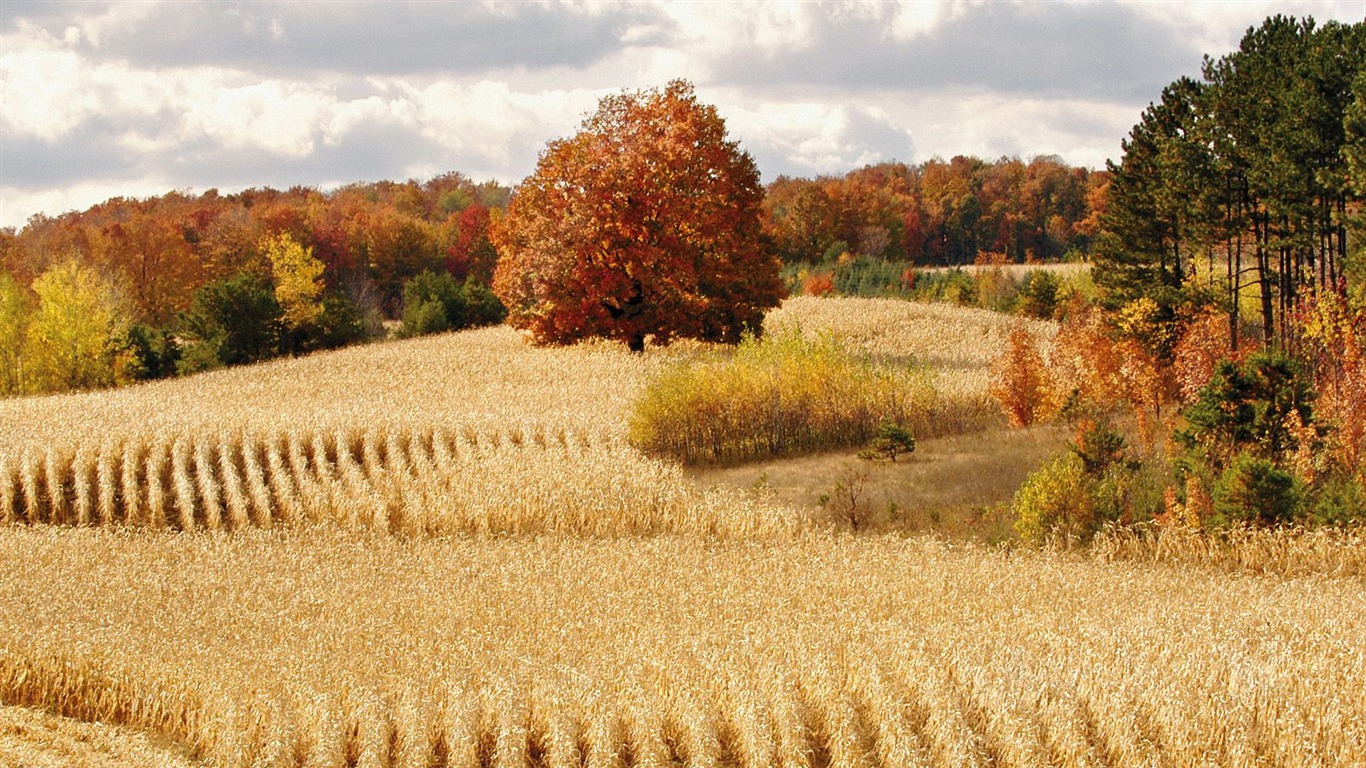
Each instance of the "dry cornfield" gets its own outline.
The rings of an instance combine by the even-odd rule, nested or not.
[[[709,541],[687,536],[604,539],[561,537],[403,538],[322,528],[197,534],[41,527],[10,529],[0,539],[0,561],[28,566],[4,568],[0,588],[11,606],[0,619],[0,697],[84,719],[108,719],[172,738],[212,765],[333,766],[941,766],[1354,765],[1366,759],[1366,595],[1359,580],[1235,576],[1032,553],[995,553],[923,539],[810,535],[783,542]]]
[[[636,357],[606,344],[557,350],[529,348],[508,328],[497,328],[361,348],[113,391],[0,401],[0,522],[166,526],[187,530],[327,521],[404,533],[555,532],[594,535],[688,532],[743,536],[785,535],[803,524],[791,512],[746,495],[692,488],[677,467],[646,458],[626,444],[629,403],[652,373],[689,352],[687,345]],[[934,418],[942,433],[973,430],[1000,418],[986,393],[986,369],[1009,324],[990,312],[931,307],[890,300],[817,300],[794,299],[773,316],[772,326],[832,331],[882,358],[915,360],[940,373]]]
[[[840,535],[760,494],[695,487],[676,466],[643,458],[624,439],[630,401],[657,369],[691,352],[685,347],[634,356],[609,346],[530,349],[508,329],[490,329],[339,352],[116,391],[0,402],[0,661],[0,703],[134,728],[214,766],[537,766],[1030,766],[1341,765],[1366,763],[1366,603],[1360,578],[1249,576],[1144,561],[1136,544],[1108,561],[1065,554],[995,552],[920,539]],[[939,371],[939,387],[970,413],[1011,322],[986,313],[870,300],[791,300],[771,321],[838,333],[883,359],[914,359]]]

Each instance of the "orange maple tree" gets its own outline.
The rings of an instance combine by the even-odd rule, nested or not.
[[[677,336],[735,343],[746,332],[759,333],[764,312],[778,304],[784,292],[777,259],[763,243],[760,219],[763,192],[754,160],[726,137],[725,125],[714,107],[698,103],[691,83],[677,79],[663,88],[605,97],[575,136],[549,143],[534,172],[515,192],[504,217],[491,232],[500,256],[492,287],[508,309],[508,322],[543,343],[568,343],[594,336],[624,341],[633,350],[643,350],[647,338],[664,345]]]

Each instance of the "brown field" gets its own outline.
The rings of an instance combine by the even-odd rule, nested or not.
[[[843,533],[817,497],[853,453],[820,455],[730,470],[689,470],[643,457],[624,440],[629,403],[655,370],[693,353],[688,346],[633,356],[611,346],[531,349],[504,328],[343,351],[119,391],[0,401],[0,596],[0,765],[46,765],[82,740],[99,739],[112,764],[180,765],[184,756],[210,766],[498,767],[624,766],[1328,766],[1366,763],[1366,596],[1359,570],[1322,566],[1352,561],[1361,543],[1225,543],[1223,564],[1205,568],[1195,547],[1113,538],[1094,557],[946,543],[943,538]],[[1058,438],[1046,430],[1016,434],[981,416],[987,368],[1013,322],[996,314],[887,301],[792,299],[771,322],[833,332],[881,359],[926,365],[978,433],[934,439],[870,487],[870,498],[895,502],[917,527],[932,526],[934,510],[991,505]],[[1309,574],[1280,565],[1323,559]]]

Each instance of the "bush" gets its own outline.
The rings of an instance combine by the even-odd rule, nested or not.
[[[1107,524],[1115,522],[1125,524],[1148,520],[1163,511],[1164,491],[1169,482],[1156,463],[1143,464],[1127,456],[1124,438],[1106,423],[1084,422],[1079,425],[1069,450],[1027,478],[1012,502],[1016,531],[1024,542],[1035,545],[1058,539],[1068,542],[1087,542]]]
[[[689,463],[710,462],[729,463],[860,444],[872,438],[883,421],[911,427],[928,412],[933,390],[923,378],[907,370],[879,366],[847,350],[831,337],[808,339],[796,332],[762,340],[748,337],[729,355],[718,354],[693,363],[682,363],[665,370],[650,383],[635,404],[630,420],[630,442],[645,452]]]
[[[977,305],[977,286],[971,274],[960,268],[947,270],[924,271],[917,273],[913,289],[915,298],[924,301],[942,301],[962,306]]]
[[[1281,469],[1269,460],[1244,452],[1236,456],[1217,482],[1213,496],[1215,526],[1236,523],[1250,523],[1255,525],[1272,526],[1291,522],[1301,508],[1304,494],[1302,486],[1292,474]]]
[[[462,285],[450,274],[425,271],[406,283],[403,289],[403,327],[399,335],[410,337],[497,323],[502,321],[506,313],[502,304],[489,288],[471,280]]]
[[[1088,540],[1100,528],[1093,480],[1086,472],[1079,456],[1070,453],[1061,455],[1028,477],[1013,498],[1011,508],[1016,519],[1015,529],[1021,540],[1030,545],[1040,545],[1053,538],[1060,537],[1070,540]]]
[[[1190,452],[1197,454],[1210,463],[1215,472],[1222,472],[1232,457],[1241,452],[1248,452],[1270,462],[1282,462],[1300,448],[1300,437],[1292,427],[1292,415],[1303,425],[1313,425],[1312,390],[1298,363],[1279,352],[1254,354],[1241,363],[1228,360],[1218,363],[1208,384],[1200,390],[1196,401],[1183,412],[1189,426],[1175,437]]]
[[[1314,523],[1324,525],[1348,525],[1366,521],[1366,493],[1360,481],[1352,478],[1334,476],[1326,479],[1318,484],[1308,502],[1310,506],[1308,511]]]
[[[876,435],[864,450],[860,452],[859,457],[870,460],[887,460],[895,463],[898,455],[912,453],[916,445],[916,441],[909,430],[897,424],[884,421],[878,425]]]
[[[369,340],[372,335],[371,329],[361,309],[345,295],[332,293],[325,296],[322,301],[322,309],[310,328],[309,349],[334,349]]]
[[[136,323],[129,329],[127,341],[132,357],[129,373],[133,380],[152,380],[175,376],[181,355],[179,345],[171,331]]]
[[[1027,275],[1019,289],[1015,308],[1017,313],[1027,316],[1042,319],[1050,319],[1054,317],[1057,310],[1061,285],[1061,281],[1053,272],[1046,270],[1034,270]]]

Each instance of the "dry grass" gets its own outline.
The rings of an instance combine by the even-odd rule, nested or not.
[[[836,485],[859,473],[866,476],[861,498],[871,529],[937,533],[995,544],[1011,535],[1010,500],[1027,475],[1067,445],[1069,434],[1062,426],[1047,426],[1024,429],[994,428],[985,432],[918,440],[915,451],[891,463],[860,460],[854,450],[752,463],[737,467],[691,467],[687,474],[700,485],[762,490],[784,505],[807,511],[814,518],[837,516],[832,504]]]
[[[1358,526],[1353,528],[1287,529],[1233,529],[1221,531],[1195,531],[1178,528],[1117,529],[1104,532],[1093,544],[1092,553],[1103,560],[1153,563],[1231,573],[1270,574],[1283,576],[1322,575],[1366,578],[1366,529]]]
[[[1057,333],[1056,323],[1008,316],[987,310],[890,299],[841,298],[831,299],[804,296],[791,298],[766,318],[766,327],[776,330],[796,327],[809,334],[827,330],[884,361],[910,361],[935,372],[937,388],[944,396],[958,401],[966,423],[982,424],[1000,420],[999,408],[989,394],[991,365],[1002,352],[1011,329],[1021,325],[1036,337],[1048,341]]]
[[[190,760],[175,749],[156,744],[144,734],[105,724],[88,723],[19,707],[0,706],[0,768],[108,768],[113,765],[122,768],[191,768],[199,763]]]
[[[505,327],[342,351],[114,391],[0,401],[5,440],[0,446],[0,520],[84,525],[107,523],[213,529],[326,521],[404,533],[557,532],[596,536],[676,532],[748,537],[788,534],[804,522],[751,496],[695,490],[676,467],[646,458],[625,440],[627,408],[646,381],[663,367],[695,354],[688,346],[635,356],[609,344],[554,349],[528,347]],[[1000,421],[985,385],[991,347],[1003,338],[1007,322],[989,313],[892,301],[792,299],[773,319],[775,330],[792,324],[814,333],[827,329],[886,359],[916,359],[943,371],[933,415],[942,434],[969,431]]]
[[[122,391],[0,402],[0,511],[9,521],[63,523],[0,526],[0,703],[141,729],[215,765],[320,768],[775,766],[1317,766],[1366,764],[1366,593],[1359,578],[1257,576],[1043,553],[993,552],[923,539],[832,534],[813,513],[744,492],[702,491],[677,467],[644,459],[624,441],[628,403],[657,369],[693,352],[686,348],[633,356],[615,348],[529,349],[503,328],[327,354]],[[952,368],[940,381],[954,398],[986,397],[985,370],[1012,322],[984,314],[886,301],[792,300],[773,321],[841,332],[879,356]]]
[[[13,607],[0,616],[0,688],[4,697],[90,719],[107,718],[176,738],[219,765],[426,766],[438,755],[446,765],[697,765],[981,766],[1070,765],[1350,765],[1366,761],[1366,600],[1359,580],[1272,580],[1034,554],[993,554],[922,539],[814,537],[783,543],[699,542],[694,539],[400,539],[323,529],[226,535],[15,528],[0,534],[0,562],[26,562],[0,573],[0,589]]]

